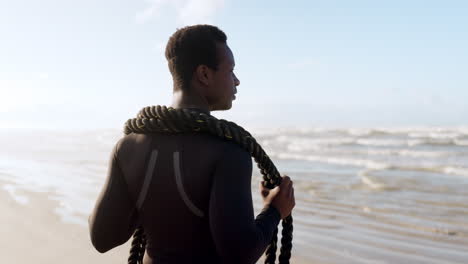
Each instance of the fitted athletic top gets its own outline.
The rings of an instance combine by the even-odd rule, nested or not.
[[[98,251],[104,252],[128,241],[138,225],[143,225],[147,240],[144,264],[187,263],[255,263],[263,253],[272,238],[275,227],[280,223],[280,213],[272,206],[266,206],[255,219],[253,208],[251,190],[252,160],[249,153],[236,144],[207,134],[197,133],[169,134],[137,134],[131,133],[118,141],[112,152],[106,181],[89,220],[91,240]]]

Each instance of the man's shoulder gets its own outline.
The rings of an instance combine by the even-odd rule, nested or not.
[[[131,133],[123,136],[116,142],[116,146],[115,148],[117,152],[121,149],[126,149],[130,147],[134,147],[138,145],[145,145],[151,142],[151,136],[148,134],[143,134]]]
[[[220,160],[225,160],[233,162],[250,163],[251,165],[252,161],[252,157],[250,153],[240,145],[232,141],[223,141],[222,144],[222,151],[221,155]]]

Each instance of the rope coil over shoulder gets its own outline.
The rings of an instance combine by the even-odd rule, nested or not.
[[[271,189],[277,186],[281,183],[281,178],[279,173],[272,161],[262,148],[251,135],[251,134],[241,127],[234,123],[226,120],[216,118],[210,115],[197,111],[186,109],[176,109],[169,107],[157,105],[143,108],[139,113],[136,118],[130,119],[125,123],[124,130],[124,134],[137,133],[173,133],[196,132],[207,133],[236,143],[251,154],[255,161],[263,176],[264,186]],[[282,220],[282,235],[279,259],[279,264],[284,264],[288,263],[291,255],[293,232],[293,220],[291,215]],[[138,264],[142,263],[146,245],[146,239],[143,228],[139,226],[133,235],[128,264]],[[275,263],[276,257],[278,228],[275,228],[273,237],[265,252],[265,264],[271,264]]]

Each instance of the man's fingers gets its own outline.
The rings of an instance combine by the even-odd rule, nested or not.
[[[264,186],[265,181],[260,181],[259,186],[260,191],[263,196],[267,196],[270,193],[280,192],[287,197],[291,196],[291,191],[293,184],[293,183],[289,176],[286,175],[282,177],[282,181],[280,185],[272,189],[268,189],[268,188]]]
[[[281,186],[282,190],[283,188],[285,192],[286,190],[286,193],[289,193],[289,189],[292,188],[293,184],[292,180],[287,176],[284,176],[280,186]]]
[[[285,187],[289,185],[290,185],[291,181],[289,177],[285,176],[282,180],[280,186],[284,186]]]
[[[286,195],[286,197],[291,197],[293,189],[292,184],[287,184],[289,185],[285,186],[284,190]]]
[[[263,186],[264,182],[265,181],[261,181],[259,184],[260,193],[262,196],[263,197],[267,197],[269,193],[270,190],[267,188]]]

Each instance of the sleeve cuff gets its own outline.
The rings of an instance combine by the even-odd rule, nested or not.
[[[274,206],[271,205],[267,205],[269,206],[264,207],[259,215],[260,216],[263,218],[264,217],[272,218],[276,224],[276,225],[279,224],[280,220],[281,220],[281,216],[279,212]]]

